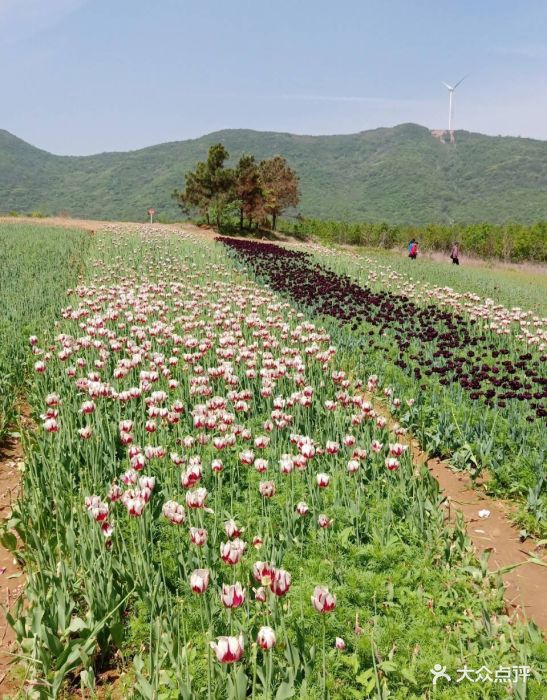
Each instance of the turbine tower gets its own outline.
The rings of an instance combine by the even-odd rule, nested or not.
[[[455,90],[463,81],[468,76],[466,75],[460,79],[454,86],[452,86],[442,81],[442,84],[448,89],[449,93],[449,110],[448,129],[449,133],[452,133],[453,109],[453,94]]]

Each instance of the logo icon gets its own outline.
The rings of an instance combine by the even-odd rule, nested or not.
[[[435,686],[440,678],[443,678],[450,682],[451,678],[446,672],[446,667],[441,665],[440,663],[436,663],[430,671],[433,675],[432,684]]]

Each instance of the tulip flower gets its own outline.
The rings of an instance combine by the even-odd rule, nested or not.
[[[253,591],[255,595],[255,600],[258,602],[266,602],[267,597],[267,593],[265,588],[262,586],[258,588],[253,588]]]
[[[55,393],[51,393],[46,396],[45,402],[47,406],[52,407],[59,406],[61,402],[59,395]]]
[[[400,465],[399,461],[394,457],[389,457],[385,459],[385,465],[390,471],[394,471],[398,469]]]
[[[192,591],[197,594],[203,594],[207,590],[209,583],[209,569],[195,569],[190,576],[190,586]]]
[[[237,538],[220,545],[220,555],[222,560],[229,565],[234,565],[240,562],[246,548],[246,544],[242,540]]]
[[[326,488],[329,484],[330,476],[324,473],[318,473],[316,476],[316,481],[319,488]]]
[[[336,597],[330,593],[327,587],[321,586],[316,586],[311,597],[312,604],[316,611],[320,613],[330,613],[336,608]]]
[[[100,496],[91,496],[85,498],[85,506],[88,511],[95,521],[99,522],[104,521],[108,517],[109,509],[108,504],[101,501]]]
[[[211,464],[212,471],[218,473],[219,473],[224,470],[224,466],[222,460],[218,459],[214,459]]]
[[[259,491],[262,496],[266,498],[270,498],[274,496],[276,492],[276,487],[274,481],[264,481],[259,483]]]
[[[192,544],[197,545],[195,546],[201,547],[205,545],[207,541],[208,537],[208,533],[206,529],[194,527],[190,527],[190,537]]]
[[[275,646],[276,642],[276,636],[274,630],[270,627],[264,626],[260,628],[257,638],[257,642],[260,647],[265,650],[270,650]]]
[[[162,513],[171,523],[179,525],[185,522],[186,515],[183,506],[175,501],[168,501],[164,503],[162,509]]]
[[[186,504],[189,508],[196,509],[203,508],[208,495],[207,489],[203,488],[199,488],[192,491],[186,492]]]
[[[260,473],[265,473],[268,469],[268,461],[264,459],[260,458],[255,460],[254,465],[255,470]]]
[[[357,460],[353,459],[348,461],[347,466],[347,471],[352,474],[358,472],[359,468],[359,461]]]
[[[112,535],[114,531],[114,527],[109,523],[105,521],[104,520],[101,524],[101,532],[106,539],[108,540]]]
[[[281,457],[279,464],[280,464],[280,469],[281,473],[286,474],[291,473],[294,469],[294,464],[293,459],[291,455],[286,454]]]
[[[226,534],[230,539],[237,538],[244,532],[244,528],[238,527],[234,519],[230,519],[224,523],[224,527]]]
[[[307,459],[313,458],[316,452],[314,445],[309,441],[304,441],[299,447],[300,453]]]
[[[251,450],[244,450],[239,454],[240,462],[245,465],[252,465],[254,461],[255,457],[254,452]]]
[[[407,446],[400,443],[396,443],[394,444],[390,444],[389,447],[389,452],[390,456],[395,457],[399,457],[404,453],[407,448]]]
[[[302,517],[308,514],[309,512],[309,506],[304,502],[302,501],[297,504],[296,509],[295,509],[297,514]]]
[[[264,586],[270,586],[273,579],[274,578],[275,568],[272,564],[266,562],[258,561],[253,564],[252,570],[252,574],[256,581],[261,583]]]
[[[344,639],[340,637],[336,637],[335,642],[335,648],[339,650],[345,650],[346,646]]]
[[[292,578],[290,573],[282,569],[275,569],[273,579],[270,585],[272,591],[277,597],[281,597],[285,595],[288,591],[291,585]]]
[[[229,608],[238,608],[245,602],[246,594],[245,590],[238,581],[232,585],[223,584],[220,596],[221,601],[224,607]]]
[[[217,659],[220,663],[230,663],[239,661],[243,657],[244,651],[244,645],[243,636],[241,633],[238,637],[230,636],[222,636],[218,638],[217,642],[210,642],[210,646],[215,652]]]
[[[320,528],[329,528],[333,522],[328,516],[324,514],[320,514],[317,521]]]
[[[128,498],[125,503],[127,510],[129,515],[133,517],[139,517],[142,515],[145,505],[145,500],[139,497],[133,498]]]
[[[46,432],[53,433],[57,433],[59,430],[59,425],[56,419],[54,418],[47,418],[44,422],[44,428]]]

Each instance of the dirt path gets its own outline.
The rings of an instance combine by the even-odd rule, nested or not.
[[[9,438],[0,448],[0,521],[10,517],[12,505],[19,493],[20,481],[20,473],[19,468],[23,462],[23,454],[20,442],[15,438]],[[7,623],[3,609],[0,609],[0,697],[14,697],[19,689],[19,685],[10,677],[10,667],[15,649],[15,636],[13,631]],[[7,609],[11,608],[21,593],[24,583],[24,577],[21,570],[15,562],[12,555],[0,545],[0,604]]]
[[[531,619],[543,629],[547,631],[547,561],[544,548],[537,546],[537,542],[530,538],[521,543],[519,530],[507,519],[512,509],[511,505],[492,498],[473,488],[470,477],[465,473],[451,471],[448,464],[435,459],[428,459],[414,442],[413,448],[419,462],[426,463],[430,472],[437,480],[445,496],[450,499],[450,520],[454,520],[456,511],[462,511],[467,527],[467,533],[479,555],[486,551],[491,550],[488,567],[491,572],[515,564],[520,565],[503,576],[505,587],[505,598],[509,614],[514,612],[521,618]],[[489,511],[488,517],[479,517],[479,511]],[[542,561],[543,565],[531,562],[531,557]]]

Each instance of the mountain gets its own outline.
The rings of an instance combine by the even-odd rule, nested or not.
[[[148,206],[155,206],[160,217],[179,218],[179,210],[170,195],[174,188],[183,189],[185,172],[204,159],[211,144],[222,141],[234,161],[244,152],[253,154],[259,159],[278,154],[285,156],[301,178],[302,199],[299,209],[306,216],[333,219],[380,221],[421,224],[429,222],[517,221],[523,223],[547,218],[547,141],[510,137],[496,137],[461,131],[455,133],[455,144],[441,143],[427,128],[413,124],[403,124],[392,128],[381,128],[348,135],[310,136],[236,129],[219,131],[197,139],[167,143],[129,152],[107,153],[83,157],[57,156],[37,148],[0,129],[0,211],[41,212],[47,215],[66,211],[71,215],[91,218],[143,220]]]

